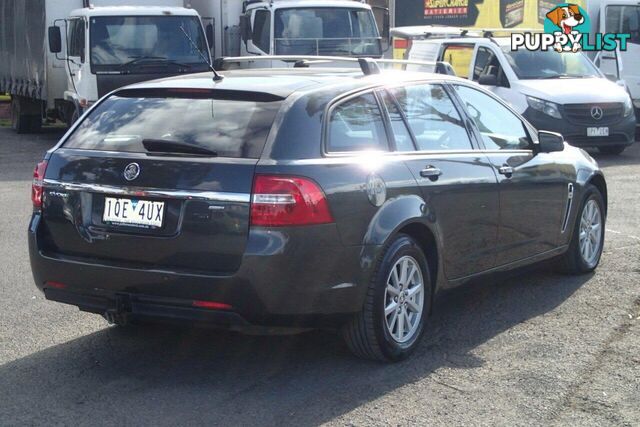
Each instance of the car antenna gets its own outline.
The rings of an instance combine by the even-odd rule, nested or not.
[[[192,46],[199,54],[203,60],[208,66],[211,71],[212,71],[214,75],[213,80],[215,82],[223,80],[224,77],[217,72],[211,63],[207,59],[202,52],[197,46],[192,39],[185,30],[183,25],[179,25],[181,30]]]

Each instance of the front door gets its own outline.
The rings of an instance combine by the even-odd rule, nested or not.
[[[569,194],[568,185],[571,181],[573,168],[563,166],[563,153],[535,153],[532,139],[532,130],[514,113],[496,98],[467,85],[454,85],[459,97],[475,123],[485,149],[484,151],[496,173],[500,186],[500,223],[498,245],[497,265],[503,265],[548,251],[558,246]]]
[[[406,152],[405,162],[413,174],[426,202],[425,211],[431,221],[436,223],[443,253],[444,273],[449,280],[461,278],[489,269],[494,265],[498,226],[499,208],[498,187],[493,168],[484,155],[474,149],[463,117],[442,85],[421,83],[391,89],[382,94],[393,131],[396,151]]]

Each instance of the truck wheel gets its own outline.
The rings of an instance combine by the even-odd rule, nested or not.
[[[626,145],[614,145],[610,146],[600,147],[598,149],[600,153],[604,154],[613,155],[618,155],[622,153],[627,147]]]
[[[431,296],[431,280],[425,256],[416,241],[406,235],[399,235],[387,246],[370,283],[362,311],[353,318],[343,329],[343,336],[349,348],[355,355],[367,359],[392,362],[404,359],[416,348],[424,329],[425,320],[429,313]]]
[[[603,248],[605,233],[605,211],[603,198],[598,189],[592,185],[588,185],[585,189],[585,195],[581,204],[574,226],[572,238],[567,251],[560,259],[560,271],[567,274],[584,274],[593,271],[599,263]]]
[[[33,101],[30,101],[18,96],[12,96],[11,105],[11,121],[12,127],[18,134],[22,134],[32,132],[36,132],[40,130],[42,122],[42,117],[38,114],[34,114],[34,105]],[[27,104],[28,102],[32,102],[31,104]]]
[[[78,120],[79,116],[79,112],[77,108],[73,105],[69,107],[69,111],[67,115],[67,125],[69,128]]]
[[[30,116],[22,113],[23,109],[22,104],[19,97],[15,96],[12,96],[11,103],[11,125],[14,131],[15,131],[19,134],[23,134],[28,132],[30,128],[30,124],[31,120]]]

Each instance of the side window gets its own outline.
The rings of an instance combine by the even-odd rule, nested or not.
[[[441,56],[441,60],[449,63],[453,68],[457,76],[460,77],[469,78],[469,71],[474,49],[474,44],[446,44]]]
[[[404,119],[395,99],[386,91],[380,91],[391,125],[397,151],[416,151],[411,136]]]
[[[380,109],[375,97],[371,92],[340,103],[331,110],[329,125],[327,151],[332,152],[345,152],[369,150],[388,151],[388,143]]]
[[[481,74],[486,71],[489,65],[497,65],[492,62],[495,62],[493,53],[485,47],[479,47],[477,52],[473,70],[473,75],[472,80],[477,81]]]
[[[253,24],[252,41],[258,48],[264,52],[269,53],[270,39],[270,12],[266,10],[256,10],[255,16]]]
[[[490,96],[475,89],[460,85],[456,87],[459,95],[466,107],[469,114],[473,119],[480,132],[486,148],[490,150],[519,149],[527,149],[531,147],[531,141],[524,125],[520,118],[499,102]]]
[[[85,27],[83,19],[72,19],[69,24],[68,37],[69,42],[68,45],[68,56],[79,57],[81,58],[82,62],[84,62],[84,54],[85,32]]]
[[[422,84],[390,89],[397,100],[407,119],[409,126],[415,137],[418,150],[427,151],[471,150],[472,148],[468,133],[456,108],[446,91],[440,85]]]

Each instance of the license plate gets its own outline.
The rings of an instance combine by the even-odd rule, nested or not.
[[[596,137],[609,136],[609,128],[607,127],[588,127],[587,130],[587,136],[590,137]]]
[[[106,223],[122,224],[147,228],[152,227],[162,227],[164,211],[164,202],[143,200],[105,197],[105,203],[103,217],[103,221]]]

